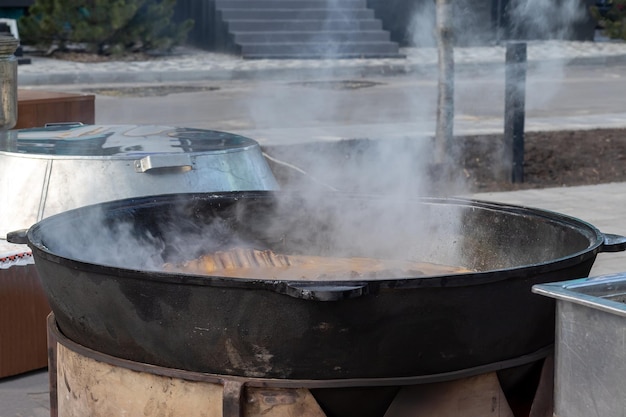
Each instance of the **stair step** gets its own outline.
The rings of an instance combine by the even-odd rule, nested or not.
[[[223,20],[240,20],[245,19],[268,20],[286,20],[290,19],[303,20],[341,20],[364,19],[374,19],[374,14],[373,10],[367,9],[244,9],[227,9],[225,8],[220,10]]]
[[[391,42],[346,42],[337,44],[325,42],[313,42],[302,43],[294,42],[292,43],[275,43],[271,44],[259,43],[249,43],[241,44],[241,51],[244,57],[251,55],[283,55],[287,56],[308,55],[322,57],[334,57],[338,55],[349,55],[357,57],[365,55],[377,55],[388,54],[386,55],[398,54],[398,44]]]
[[[304,53],[253,53],[242,55],[242,59],[248,59],[252,60],[257,59],[322,59],[326,58],[339,59],[380,59],[384,58],[399,59],[405,58],[407,56],[397,53],[349,53],[351,52],[333,54],[332,56],[316,54],[311,54],[302,52]]]
[[[215,2],[217,9],[322,9],[340,7],[344,9],[349,9],[366,8],[368,4],[366,0],[336,0],[218,0]]]
[[[374,19],[346,20],[268,20],[244,19],[242,20],[229,20],[228,27],[231,32],[256,32],[267,31],[271,32],[288,31],[314,31],[325,30],[338,31],[361,30],[382,30],[382,21]]]
[[[217,13],[217,19],[223,22],[229,33],[230,47],[240,52],[243,58],[249,59],[314,58],[402,58],[397,42],[390,42],[390,33],[382,29],[382,21],[376,18],[373,10],[367,7],[369,0],[214,0]]]
[[[265,43],[305,42],[310,41],[324,42],[328,41],[339,42],[353,41],[364,42],[386,42],[390,40],[390,35],[388,32],[379,30],[375,31],[362,31],[355,30],[351,31],[300,31],[256,32],[233,32],[235,42],[240,44],[249,43],[254,43],[258,44]]]

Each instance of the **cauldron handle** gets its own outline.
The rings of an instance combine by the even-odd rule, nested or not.
[[[626,237],[624,236],[613,234],[604,234],[604,241],[600,248],[600,252],[618,252],[626,250]]]
[[[365,282],[343,283],[320,283],[288,282],[284,293],[292,297],[308,300],[319,301],[337,301],[356,298],[368,294],[368,284]]]
[[[8,232],[6,238],[9,243],[18,244],[26,244],[28,243],[27,236],[28,229],[21,229],[23,230],[11,231],[13,232]]]

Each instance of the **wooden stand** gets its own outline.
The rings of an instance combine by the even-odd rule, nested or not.
[[[42,288],[34,265],[26,265],[24,266],[13,266],[7,269],[0,269],[0,377],[12,376],[37,369],[45,368],[48,362],[46,333],[46,316],[51,312],[44,292]]]
[[[38,127],[42,127],[49,123],[56,123],[79,122],[86,124],[95,124],[95,96],[88,94],[76,94],[23,89],[18,89],[18,120],[15,129],[20,129]]]
[[[246,379],[234,376],[221,376],[159,367],[115,358],[81,346],[64,337],[56,326],[54,315],[48,317],[50,373],[51,417],[68,417],[126,415],[153,415],[157,413],[174,417],[206,416],[211,417],[326,417],[325,412],[307,387],[314,381],[291,381],[291,387],[282,386],[286,381]],[[495,372],[444,382],[400,387],[397,395],[378,417],[462,416],[467,417],[551,417],[551,409],[542,404],[540,413],[514,414],[508,404]],[[347,415],[357,415],[349,410]]]

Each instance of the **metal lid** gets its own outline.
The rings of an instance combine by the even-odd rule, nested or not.
[[[137,158],[145,155],[220,152],[231,151],[259,145],[254,140],[241,136],[219,131],[152,125],[98,125],[62,124],[40,128],[18,130],[16,134],[0,135],[0,152],[6,152],[30,155],[90,157],[102,157]]]

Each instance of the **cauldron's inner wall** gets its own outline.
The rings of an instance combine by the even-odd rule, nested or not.
[[[64,218],[45,230],[44,244],[56,254],[93,263],[139,269],[161,269],[164,262],[177,262],[235,246],[250,246],[260,249],[269,248],[281,253],[347,257],[367,257],[410,260],[464,267],[479,271],[525,266],[551,261],[588,249],[595,241],[592,232],[549,217],[520,211],[470,205],[466,203],[410,202],[344,197],[339,196],[311,204],[302,198],[268,198],[266,194],[263,198],[194,198],[182,200],[171,199],[157,204],[145,203],[100,213],[97,208],[82,211],[70,221]]]
[[[563,258],[588,249],[595,241],[596,236],[584,229],[576,228],[563,222],[558,222],[551,218],[512,211],[505,212],[494,209],[485,209],[477,210],[467,209],[464,214],[463,226],[461,233],[464,237],[460,263],[479,271],[510,268],[537,264]]]

